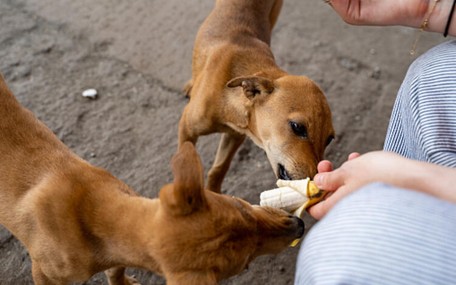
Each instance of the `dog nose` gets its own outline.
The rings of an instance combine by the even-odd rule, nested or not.
[[[305,225],[303,221],[299,218],[297,217],[293,217],[295,220],[297,224],[296,237],[297,238],[299,238],[303,236],[305,229]]]
[[[278,164],[278,178],[284,180],[292,180],[291,176],[289,174],[285,168],[282,164]]]

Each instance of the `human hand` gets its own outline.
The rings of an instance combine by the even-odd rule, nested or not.
[[[328,161],[323,161],[318,164],[318,169],[319,173],[314,177],[314,181],[319,188],[329,192],[328,197],[323,201],[313,206],[309,209],[309,213],[316,219],[321,219],[337,202],[350,193],[367,184],[378,181],[397,185],[401,185],[401,175],[408,160],[396,154],[380,151],[368,153],[360,156],[358,153],[351,153],[348,161],[344,163],[341,167],[335,170],[332,169],[332,163]]]
[[[430,0],[354,0],[330,0],[328,1],[333,8],[341,17],[346,23],[357,25],[376,25],[381,26],[396,25],[400,25],[412,27],[420,27],[431,2]]]

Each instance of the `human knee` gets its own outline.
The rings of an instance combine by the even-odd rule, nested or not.
[[[341,201],[319,222],[310,230],[302,245],[298,258],[295,283],[300,284],[416,284],[416,280],[440,280],[443,273],[431,269],[422,270],[426,262],[432,261],[438,268],[448,268],[449,263],[456,264],[456,260],[446,253],[446,248],[456,248],[456,241],[443,245],[439,240],[451,240],[456,232],[456,227],[452,222],[456,215],[456,205],[414,191],[396,188],[385,184],[375,183],[355,192]],[[416,272],[417,268],[421,268],[421,272]],[[432,252],[429,248],[436,249]]]

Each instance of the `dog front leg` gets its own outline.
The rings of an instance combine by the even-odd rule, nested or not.
[[[108,282],[109,285],[140,285],[140,283],[134,278],[126,275],[125,272],[125,268],[123,267],[115,267],[109,269],[105,271],[105,275],[107,276]]]
[[[184,285],[182,284],[189,285],[217,285],[218,283],[215,276],[213,272],[187,272],[189,273],[184,273],[168,274],[166,277],[166,284],[169,285]]]
[[[32,260],[32,275],[33,281],[35,285],[56,285],[67,284],[64,282],[59,282],[51,279],[45,275],[41,268],[40,264],[37,262]]]
[[[221,194],[221,186],[224,178],[228,170],[233,157],[239,147],[245,139],[245,135],[243,135],[236,133],[223,133],[219,144],[214,162],[211,168],[208,173],[207,185],[207,189]]]
[[[282,7],[283,1],[284,0],[276,0],[274,3],[270,13],[270,28],[271,32],[276,23]]]
[[[190,103],[185,107],[180,119],[178,127],[178,147],[179,149],[184,142],[188,141],[196,145],[197,140],[199,135],[198,131],[200,127],[200,125],[203,120],[199,118],[194,118],[194,116],[191,116],[192,112],[191,113],[191,109]]]

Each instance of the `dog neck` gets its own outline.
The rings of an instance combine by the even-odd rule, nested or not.
[[[155,225],[157,211],[160,203],[159,199],[150,199],[125,193],[125,185],[118,180],[117,191],[108,184],[105,190],[94,190],[101,192],[97,199],[95,212],[96,216],[89,217],[94,219],[90,224],[92,235],[102,241],[104,250],[107,256],[111,259],[109,267],[121,265],[132,267],[142,267],[160,274],[161,270],[155,258],[155,246],[157,245],[154,234],[157,229]]]

